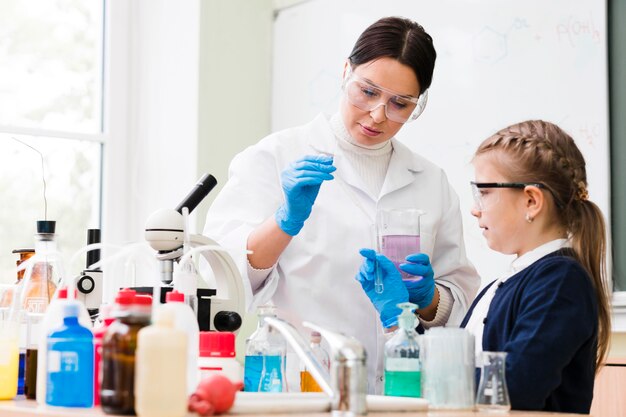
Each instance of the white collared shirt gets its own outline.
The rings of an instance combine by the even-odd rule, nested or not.
[[[482,366],[482,353],[483,349],[482,342],[484,327],[484,320],[487,316],[489,308],[499,284],[505,282],[511,277],[524,269],[548,254],[565,247],[572,247],[568,239],[557,239],[546,243],[528,252],[514,260],[506,274],[499,278],[493,283],[475,306],[471,316],[467,323],[466,327],[475,338],[475,345],[476,367]]]

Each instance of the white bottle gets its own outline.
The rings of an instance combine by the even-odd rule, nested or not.
[[[187,370],[186,391],[188,395],[192,394],[197,387],[199,380],[199,373],[197,368],[199,353],[199,327],[197,317],[189,305],[184,302],[184,294],[174,290],[166,294],[166,304],[162,305],[158,308],[163,309],[171,310],[175,316],[174,321],[174,327],[185,332],[188,340],[187,361]]]
[[[138,332],[135,362],[135,411],[139,417],[184,417],[187,412],[186,372],[187,358],[187,338],[185,332],[174,327],[175,315],[172,309],[159,308],[155,313],[154,324],[144,327]]]
[[[235,343],[235,334],[230,332],[204,331],[200,333],[200,356],[198,362],[198,368],[200,372],[200,380],[213,373],[221,373],[230,379],[234,383],[242,382],[243,369],[240,363],[236,360]]]
[[[40,327],[41,331],[38,336],[37,376],[36,389],[36,400],[39,405],[46,406],[47,372],[47,337],[51,330],[58,328],[63,324],[64,310],[69,301],[67,297],[68,293],[67,288],[58,288],[45,313]],[[84,304],[76,300],[70,300],[78,302],[79,306],[79,323],[85,327],[91,329],[92,325],[90,317]],[[76,291],[74,288],[74,293],[76,296]]]

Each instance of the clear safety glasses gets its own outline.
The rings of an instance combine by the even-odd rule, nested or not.
[[[362,110],[370,112],[382,105],[384,106],[386,117],[390,120],[401,123],[409,122],[418,118],[423,111],[427,103],[428,91],[426,91],[417,98],[412,96],[402,95],[374,84],[361,78],[352,72],[344,79],[343,90],[346,97],[351,104]]]
[[[534,186],[538,188],[546,188],[544,184],[528,182],[524,183],[498,183],[494,182],[490,183],[479,183],[472,181],[470,183],[475,204],[475,206],[479,211],[483,212],[495,206],[499,200],[499,194],[490,189],[504,188],[523,189],[527,186]]]

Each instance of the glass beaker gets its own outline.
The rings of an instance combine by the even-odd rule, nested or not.
[[[505,376],[506,352],[483,351],[482,354],[482,369],[479,387],[477,392],[476,405],[479,410],[494,411],[507,411],[511,409]]]
[[[403,280],[412,281],[420,280],[423,277],[411,275],[399,269],[399,265],[406,262],[405,258],[409,255],[420,252],[420,218],[425,212],[417,209],[392,209],[390,210],[378,210],[376,220],[376,226],[378,251],[391,260],[401,273]]]
[[[434,327],[427,330],[421,338],[422,378],[422,396],[429,401],[429,409],[469,410],[473,409],[475,401],[475,370],[474,337],[466,328]]]

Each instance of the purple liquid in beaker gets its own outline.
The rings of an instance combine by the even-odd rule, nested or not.
[[[406,263],[406,256],[420,252],[420,236],[412,235],[387,235],[382,237],[381,248],[381,252],[390,259],[401,273],[403,280],[412,281],[417,281],[423,278],[422,277],[408,274],[399,269],[399,264]]]

